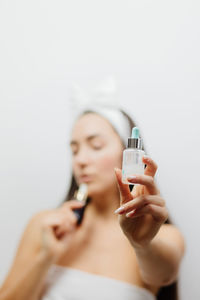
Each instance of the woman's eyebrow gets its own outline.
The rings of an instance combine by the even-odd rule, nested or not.
[[[90,141],[98,137],[102,137],[101,136],[100,134],[94,134],[89,136],[85,139],[89,141]]]
[[[98,137],[102,137],[101,136],[100,134],[94,134],[90,135],[87,137],[86,138],[87,141],[90,141]],[[78,145],[78,142],[75,140],[71,140],[70,144],[71,146],[74,145]]]

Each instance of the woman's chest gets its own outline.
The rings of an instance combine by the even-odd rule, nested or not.
[[[90,230],[77,232],[65,256],[64,255],[58,264],[62,266],[65,266],[100,275],[113,278],[134,284],[141,285],[142,283],[139,273],[139,270],[134,250],[127,239],[121,231],[121,229],[116,227],[112,227],[110,228],[90,228]]]

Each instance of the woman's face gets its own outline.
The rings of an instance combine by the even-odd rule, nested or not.
[[[108,121],[99,115],[94,113],[89,113],[80,117],[77,121],[72,131],[71,145],[73,173],[77,184],[84,183],[88,184],[89,196],[94,196],[108,191],[116,185],[116,181],[114,171],[114,167],[121,167],[123,146],[119,136],[114,130]]]

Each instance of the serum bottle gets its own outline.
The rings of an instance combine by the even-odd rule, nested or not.
[[[139,129],[135,126],[132,130],[132,135],[128,140],[128,148],[123,151],[122,173],[122,181],[123,183],[131,185],[131,184],[132,183],[128,182],[127,178],[136,174],[144,174],[144,163],[142,162],[142,158],[145,153],[142,149],[142,140],[140,137]]]

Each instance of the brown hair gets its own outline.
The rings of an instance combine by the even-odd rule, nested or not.
[[[157,300],[178,300],[178,282],[176,281],[171,284],[160,288],[156,297]],[[72,173],[72,175],[70,187],[64,201],[69,201],[72,199],[73,199],[75,191],[78,189],[78,186],[73,175]],[[131,134],[131,129],[136,126],[136,125],[132,119],[128,114],[121,110],[121,113],[128,119],[130,127],[130,132]],[[164,224],[172,224],[172,223],[169,217]],[[93,111],[85,111],[83,114],[91,113]],[[87,205],[88,204],[90,200],[88,197],[87,201]],[[143,148],[145,148],[144,146],[143,144]]]

